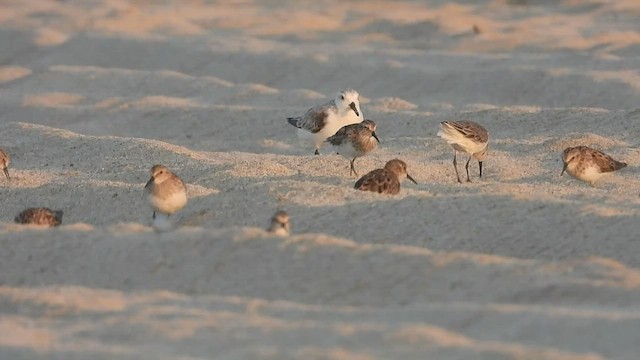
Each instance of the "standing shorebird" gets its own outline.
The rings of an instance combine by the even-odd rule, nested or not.
[[[384,168],[371,171],[359,179],[355,184],[354,188],[358,190],[389,194],[397,194],[400,190],[400,183],[402,179],[407,178],[414,183],[418,184],[407,172],[407,164],[403,161],[398,159],[394,159],[387,162]]]
[[[2,169],[7,179],[10,179],[8,168],[11,162],[10,157],[8,153],[2,149],[0,149],[0,167],[2,167]]]
[[[46,227],[54,227],[59,225],[62,223],[63,211],[61,210],[52,210],[48,208],[28,208],[21,212],[16,216],[14,220],[16,223],[23,224],[36,225]]]
[[[346,125],[363,122],[363,115],[360,109],[358,91],[349,89],[339,92],[335,99],[324,104],[315,106],[311,108],[301,117],[291,117],[286,119],[290,124],[298,128],[298,135],[301,139],[309,141],[315,146],[315,155],[319,155],[319,150],[326,139],[334,134],[341,128]]]
[[[477,123],[469,121],[461,121],[457,122],[451,121],[445,121],[440,124],[440,129],[437,135],[445,140],[454,150],[454,154],[453,163],[458,182],[462,183],[459,176],[456,157],[458,151],[468,154],[470,154],[465,166],[467,177],[467,182],[471,182],[469,175],[469,163],[472,157],[478,161],[479,165],[479,177],[482,178],[482,165],[487,155],[489,134],[486,129]]]
[[[604,176],[621,169],[627,166],[627,163],[617,161],[600,151],[586,146],[579,146],[575,147],[569,147],[564,150],[562,158],[563,162],[563,168],[561,172],[561,177],[565,171],[575,178],[589,183],[595,187],[595,182]]]
[[[280,210],[275,213],[271,220],[270,226],[267,231],[276,235],[284,236],[288,236],[290,233],[290,225],[289,216],[287,212],[283,210]]]
[[[326,139],[334,148],[338,154],[350,159],[350,174],[358,175],[354,167],[355,158],[361,157],[375,149],[380,142],[376,133],[376,122],[367,119],[360,123],[347,125],[343,127],[334,135]]]
[[[183,208],[187,202],[187,190],[183,181],[166,167],[162,165],[154,165],[150,170],[151,177],[144,187],[144,193],[153,210],[153,219],[156,219],[157,213],[165,215],[167,217]]]

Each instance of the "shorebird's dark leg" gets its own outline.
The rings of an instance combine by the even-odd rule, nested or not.
[[[155,220],[156,216],[156,214],[154,210],[153,213],[152,219]]]
[[[454,156],[453,163],[455,171],[457,177],[457,181],[460,183],[462,183],[460,179],[457,167],[457,151],[454,150]]]
[[[316,148],[314,155],[320,155],[318,148],[317,150]]]
[[[469,174],[469,164],[471,159],[471,155],[470,155],[467,162],[466,163],[465,167],[467,176],[467,182],[471,182]]]
[[[356,177],[358,177],[358,175],[356,171],[354,165],[354,163],[356,159],[357,158],[353,158],[350,162],[350,168],[351,170],[350,175],[353,174],[355,174]]]
[[[3,171],[7,179],[9,180],[10,178],[9,172],[7,167],[5,167],[4,166]]]
[[[482,178],[482,170],[483,162],[481,161],[477,162],[479,163],[479,178]]]

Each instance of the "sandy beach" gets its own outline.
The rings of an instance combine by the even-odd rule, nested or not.
[[[390,359],[634,360],[640,357],[640,49],[640,2],[633,0],[240,1],[0,0],[0,146],[11,155],[10,182],[0,173],[0,359],[288,359],[367,360]],[[376,121],[380,147],[355,163],[361,175],[397,157],[405,161],[417,185],[405,180],[398,196],[355,191],[348,160],[324,148],[318,157],[285,120],[331,99],[347,87],[359,91],[363,117]],[[477,161],[471,161],[472,183],[456,183],[452,148],[436,135],[440,121],[470,119],[489,130],[489,155],[479,180]],[[151,209],[141,195],[152,165],[165,164],[185,181],[190,199],[186,207],[172,217],[178,229],[160,233],[151,228]],[[561,177],[563,148],[587,144],[629,164],[594,187],[565,175]],[[15,215],[34,205],[64,210],[63,226],[46,230],[12,223]],[[280,238],[263,231],[278,208],[291,215],[293,236]]]

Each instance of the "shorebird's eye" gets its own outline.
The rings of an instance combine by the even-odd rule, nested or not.
[[[341,95],[341,100],[344,100],[345,99],[344,95]]]

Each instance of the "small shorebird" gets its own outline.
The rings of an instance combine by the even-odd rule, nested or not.
[[[355,158],[361,157],[375,149],[380,142],[376,133],[376,122],[367,119],[360,123],[347,125],[343,127],[334,135],[326,139],[334,148],[338,154],[350,159],[350,174],[358,175],[354,167]]]
[[[156,220],[156,212],[168,216],[183,208],[187,202],[187,190],[183,181],[166,167],[162,165],[154,165],[150,170],[151,177],[144,187],[144,193],[147,197],[147,199],[153,209],[153,219]]]
[[[8,153],[2,149],[0,149],[0,167],[2,167],[2,169],[7,179],[10,179],[8,168],[11,162],[10,157]]]
[[[355,184],[354,188],[358,190],[389,194],[397,194],[400,190],[400,181],[406,177],[415,184],[417,183],[407,172],[407,164],[403,161],[398,159],[394,159],[387,162],[384,168],[371,171],[359,179]]]
[[[280,210],[275,213],[271,220],[270,226],[267,231],[274,234],[282,236],[288,236],[290,233],[290,225],[289,216],[287,212],[283,210]]]
[[[52,210],[48,208],[28,208],[17,215],[14,220],[16,223],[23,224],[28,224],[41,226],[48,227],[54,227],[60,225],[62,221],[63,214],[63,210]]]
[[[472,157],[478,161],[479,165],[479,177],[482,178],[482,168],[483,162],[486,158],[489,135],[486,129],[477,123],[469,121],[445,121],[440,124],[440,129],[437,135],[445,140],[454,150],[454,156],[453,163],[458,182],[463,183],[460,179],[457,167],[457,161],[456,156],[458,151],[468,154],[470,154],[465,166],[467,177],[467,182],[471,182],[469,175],[469,163]]]
[[[346,125],[362,122],[363,118],[359,103],[359,95],[357,91],[351,89],[347,89],[338,93],[335,99],[324,104],[315,106],[311,108],[301,117],[293,117],[287,118],[288,123],[298,128],[298,136],[302,139],[312,142],[315,147],[315,155],[319,155],[319,150],[326,139],[334,134],[341,128]]]
[[[563,162],[562,176],[565,171],[575,178],[589,183],[595,187],[595,182],[604,176],[621,169],[627,166],[627,163],[617,161],[600,151],[586,146],[578,146],[576,147],[569,147],[564,150],[562,158]]]

